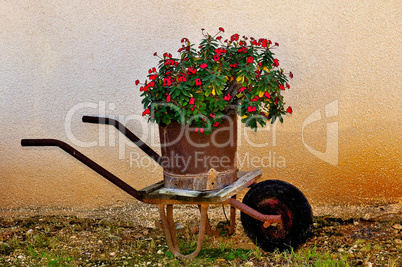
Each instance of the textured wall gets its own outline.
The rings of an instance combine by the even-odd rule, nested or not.
[[[66,1],[22,1],[2,0],[0,6],[0,154],[0,207],[10,208],[29,207],[93,208],[122,205],[131,199],[85,166],[56,148],[21,148],[20,138],[56,138],[66,141],[136,188],[140,188],[161,179],[161,171],[111,128],[81,123],[80,116],[88,114],[105,114],[119,118],[156,148],[155,126],[149,125],[141,118],[142,109],[138,89],[133,85],[136,79],[144,80],[149,67],[157,63],[152,52],[176,51],[183,36],[197,42],[201,38],[200,29],[204,28],[211,33],[217,31],[218,27],[224,27],[228,37],[234,33],[256,37],[266,37],[281,44],[276,53],[282,67],[293,72],[295,76],[286,95],[287,103],[293,107],[294,113],[287,117],[284,124],[269,128],[256,134],[242,132],[239,159],[242,169],[263,168],[265,178],[283,179],[297,185],[307,196],[313,205],[380,205],[400,202],[402,197],[400,138],[401,128],[401,1],[395,1],[228,1]]]

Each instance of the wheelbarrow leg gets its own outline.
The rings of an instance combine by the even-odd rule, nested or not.
[[[212,236],[214,235],[214,231],[213,233],[210,223],[210,221],[207,213],[206,218],[206,233],[208,236]],[[201,213],[201,205],[198,205],[198,207]]]
[[[176,232],[176,227],[173,220],[173,205],[168,203],[165,213],[165,204],[158,204],[158,206],[162,223],[166,237],[167,244],[171,252],[174,256],[187,258],[191,259],[197,256],[201,250],[202,244],[204,240],[205,231],[206,231],[207,216],[208,204],[200,204],[200,210],[201,214],[200,225],[198,236],[198,241],[196,250],[192,253],[187,255],[182,254],[179,249]]]
[[[228,234],[230,235],[234,234],[235,230],[236,220],[236,208],[234,206],[230,206],[230,224]],[[235,195],[231,198],[236,199],[236,195]]]

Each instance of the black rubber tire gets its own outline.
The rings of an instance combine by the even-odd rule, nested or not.
[[[302,192],[294,186],[286,182],[278,180],[266,180],[255,185],[248,191],[243,200],[243,203],[265,215],[282,215],[283,224],[279,226],[270,226],[267,228],[263,228],[263,222],[257,220],[242,212],[241,213],[241,222],[248,237],[258,246],[267,252],[272,252],[276,250],[283,251],[288,251],[292,248],[295,250],[311,236],[313,228],[313,216],[311,207],[308,201]]]

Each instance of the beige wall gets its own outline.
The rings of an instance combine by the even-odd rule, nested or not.
[[[234,33],[257,37],[266,37],[281,44],[276,53],[282,67],[293,72],[295,76],[286,95],[287,103],[293,107],[294,113],[286,118],[285,123],[255,135],[242,133],[239,159],[243,169],[264,168],[264,178],[283,179],[296,185],[304,192],[313,205],[378,205],[401,203],[402,193],[400,142],[401,124],[401,1],[380,1],[143,1],[22,1],[2,0],[0,6],[0,154],[0,207],[7,208],[31,207],[90,208],[120,206],[132,199],[86,167],[56,148],[21,148],[20,138],[56,138],[66,141],[137,189],[161,180],[161,172],[153,166],[134,168],[136,163],[149,164],[148,159],[110,128],[84,124],[80,120],[81,115],[105,113],[128,122],[128,126],[157,148],[154,139],[155,126],[147,126],[141,115],[142,110],[138,89],[133,85],[136,79],[143,80],[149,67],[157,63],[152,52],[176,51],[183,36],[195,41],[199,41],[201,27],[213,33],[220,27],[224,27],[228,36]],[[96,146],[84,147],[79,142],[95,142]],[[258,143],[262,147],[255,147],[251,142]]]

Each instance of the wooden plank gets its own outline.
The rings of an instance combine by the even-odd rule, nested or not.
[[[186,201],[187,202],[199,202],[218,203],[223,202],[234,195],[238,193],[247,187],[252,183],[260,176],[262,175],[262,170],[257,169],[249,172],[239,172],[240,179],[230,185],[218,191],[192,191],[188,190],[176,189],[162,187],[152,190],[152,186],[148,187],[149,188],[148,193],[144,195],[144,200],[149,199],[153,199],[182,201],[184,205]]]
[[[154,191],[163,187],[164,185],[164,181],[162,181],[164,180],[160,181],[156,183],[146,187],[138,191],[141,193],[144,194],[148,194]]]

